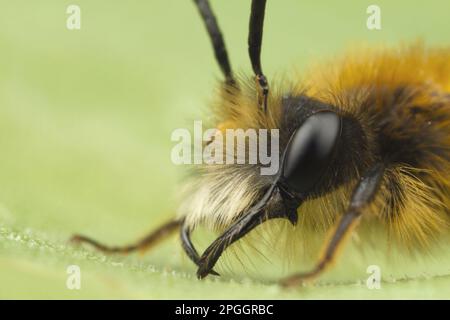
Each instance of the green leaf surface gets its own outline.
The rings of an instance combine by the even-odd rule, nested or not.
[[[287,290],[278,287],[268,265],[263,263],[269,276],[260,276],[256,273],[225,272],[223,277],[198,281],[195,276],[195,269],[180,250],[177,239],[171,240],[144,256],[106,256],[85,248],[68,245],[67,241],[73,233],[83,233],[113,244],[129,243],[173,216],[176,208],[176,198],[184,168],[175,166],[170,160],[171,132],[180,127],[192,128],[192,121],[207,115],[207,104],[220,73],[215,63],[207,37],[192,1],[162,0],[117,2],[79,0],[82,22],[80,30],[71,31],[66,28],[68,2],[53,0],[31,1],[20,0],[12,1],[0,0],[0,255],[0,298],[129,299],[302,299],[363,298],[373,299],[410,298],[450,298],[450,250],[446,250],[429,263],[412,267],[409,263],[397,264],[394,277],[384,277],[380,290],[369,290],[366,285],[366,266],[377,253],[376,249],[364,259],[351,264],[344,258],[333,272],[316,285]],[[349,45],[357,43],[392,44],[424,38],[429,45],[450,45],[449,1],[377,1],[382,10],[382,31],[369,31],[366,27],[366,7],[371,4],[363,1],[285,1],[268,2],[263,53],[264,68],[269,77],[291,70],[292,65],[302,69],[310,62],[333,56]],[[216,1],[212,0],[225,35],[234,69],[250,73],[246,44],[250,1]],[[81,290],[69,290],[66,285],[69,265],[81,266]],[[385,257],[382,270],[390,267]],[[344,256],[352,256],[349,248]]]

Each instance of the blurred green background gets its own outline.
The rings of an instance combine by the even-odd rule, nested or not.
[[[257,277],[241,280],[228,276],[218,279],[196,280],[194,268],[181,252],[176,237],[144,257],[106,257],[90,250],[68,246],[67,240],[73,232],[82,232],[112,244],[128,243],[169,218],[176,208],[176,197],[183,170],[170,162],[171,136],[172,129],[192,126],[192,120],[201,118],[220,73],[215,63],[208,38],[194,5],[191,0],[104,1],[17,0],[13,1],[0,0],[0,298],[330,298],[450,298],[450,280],[447,275],[383,283],[383,290],[368,290],[364,282],[329,283],[313,287],[282,291],[271,281],[259,281]],[[365,43],[393,44],[423,38],[428,45],[450,45],[450,2],[446,0],[411,1],[332,1],[268,0],[263,50],[263,66],[268,77],[288,70],[293,65],[303,69],[311,59],[331,57],[352,44]],[[250,0],[213,0],[212,4],[224,34],[235,71],[250,72],[246,43]],[[367,8],[371,3],[381,6],[382,31],[370,31],[366,28]],[[72,264],[80,265],[82,272],[82,290],[66,289],[66,267]],[[81,30],[66,29],[66,9],[71,3],[81,7]],[[359,279],[367,278],[364,268]]]

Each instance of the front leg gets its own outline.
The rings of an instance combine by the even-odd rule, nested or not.
[[[292,215],[285,215],[287,214],[286,210],[275,210],[269,213],[267,206],[275,192],[280,193],[276,185],[272,185],[260,200],[246,213],[236,221],[218,238],[207,248],[201,257],[199,263],[199,268],[197,272],[198,278],[203,278],[208,275],[226,248],[236,241],[243,237],[258,225],[270,219],[277,218],[288,218],[291,223],[295,224],[295,221],[292,217]]]

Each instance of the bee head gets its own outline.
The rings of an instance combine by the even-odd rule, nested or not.
[[[282,162],[275,183],[279,189],[285,204],[294,211],[303,201],[323,195],[354,178],[358,175],[358,171],[363,170],[371,157],[367,151],[367,143],[365,134],[359,122],[350,116],[341,113],[337,107],[327,104],[306,96],[286,97],[283,101],[283,111],[284,117],[281,123],[281,129],[284,141],[282,151]]]

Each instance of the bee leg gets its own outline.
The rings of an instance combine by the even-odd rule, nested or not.
[[[384,166],[380,164],[370,169],[366,175],[359,182],[353,193],[349,207],[347,211],[338,222],[329,242],[325,247],[324,253],[314,269],[305,273],[295,274],[280,281],[280,285],[287,287],[295,286],[304,282],[312,280],[321,274],[333,262],[339,247],[343,244],[345,239],[351,232],[358,222],[363,210],[372,202],[381,183],[384,171]]]
[[[243,215],[235,222],[219,237],[208,247],[200,258],[198,265],[199,265],[197,275],[199,279],[206,277],[210,272],[221,255],[227,247],[244,236],[261,223],[273,218],[282,218],[285,212],[283,210],[282,214],[275,213],[267,214],[266,210],[266,206],[275,190],[278,190],[275,185],[272,185],[265,194],[260,201],[255,204],[248,212]]]
[[[180,228],[182,221],[174,219],[162,225],[147,236],[141,240],[134,244],[125,246],[108,246],[101,243],[91,238],[81,235],[73,235],[69,242],[76,243],[86,243],[98,250],[105,253],[120,253],[127,254],[138,250],[145,251],[149,249],[156,244],[170,235],[179,228]]]
[[[235,81],[233,77],[232,71],[223,37],[219,27],[215,16],[209,4],[208,0],[194,0],[200,14],[204,23],[211,40],[213,47],[216,59],[218,63],[221,70],[225,77],[225,84],[228,85],[235,86]]]
[[[191,235],[191,230],[184,222],[182,226],[180,229],[180,236],[182,243],[182,247],[185,252],[190,259],[198,266],[199,266],[200,257],[191,240],[190,233]],[[209,270],[209,274],[213,275],[220,276],[220,274],[213,270]]]
[[[336,253],[339,247],[343,245],[345,239],[350,233],[353,228],[356,224],[360,215],[360,212],[352,211],[345,214],[340,221],[337,228],[333,234],[331,241],[327,245],[325,249],[325,253],[316,265],[313,270],[303,273],[295,274],[281,280],[280,284],[285,287],[290,287],[298,285],[302,283],[310,281],[314,279],[324,272],[328,266],[332,263]]]
[[[266,0],[252,0],[249,28],[248,43],[248,50],[258,89],[258,104],[263,107],[265,113],[267,110],[267,100],[269,88],[267,79],[263,73],[261,65],[261,52],[263,29],[265,10]]]

